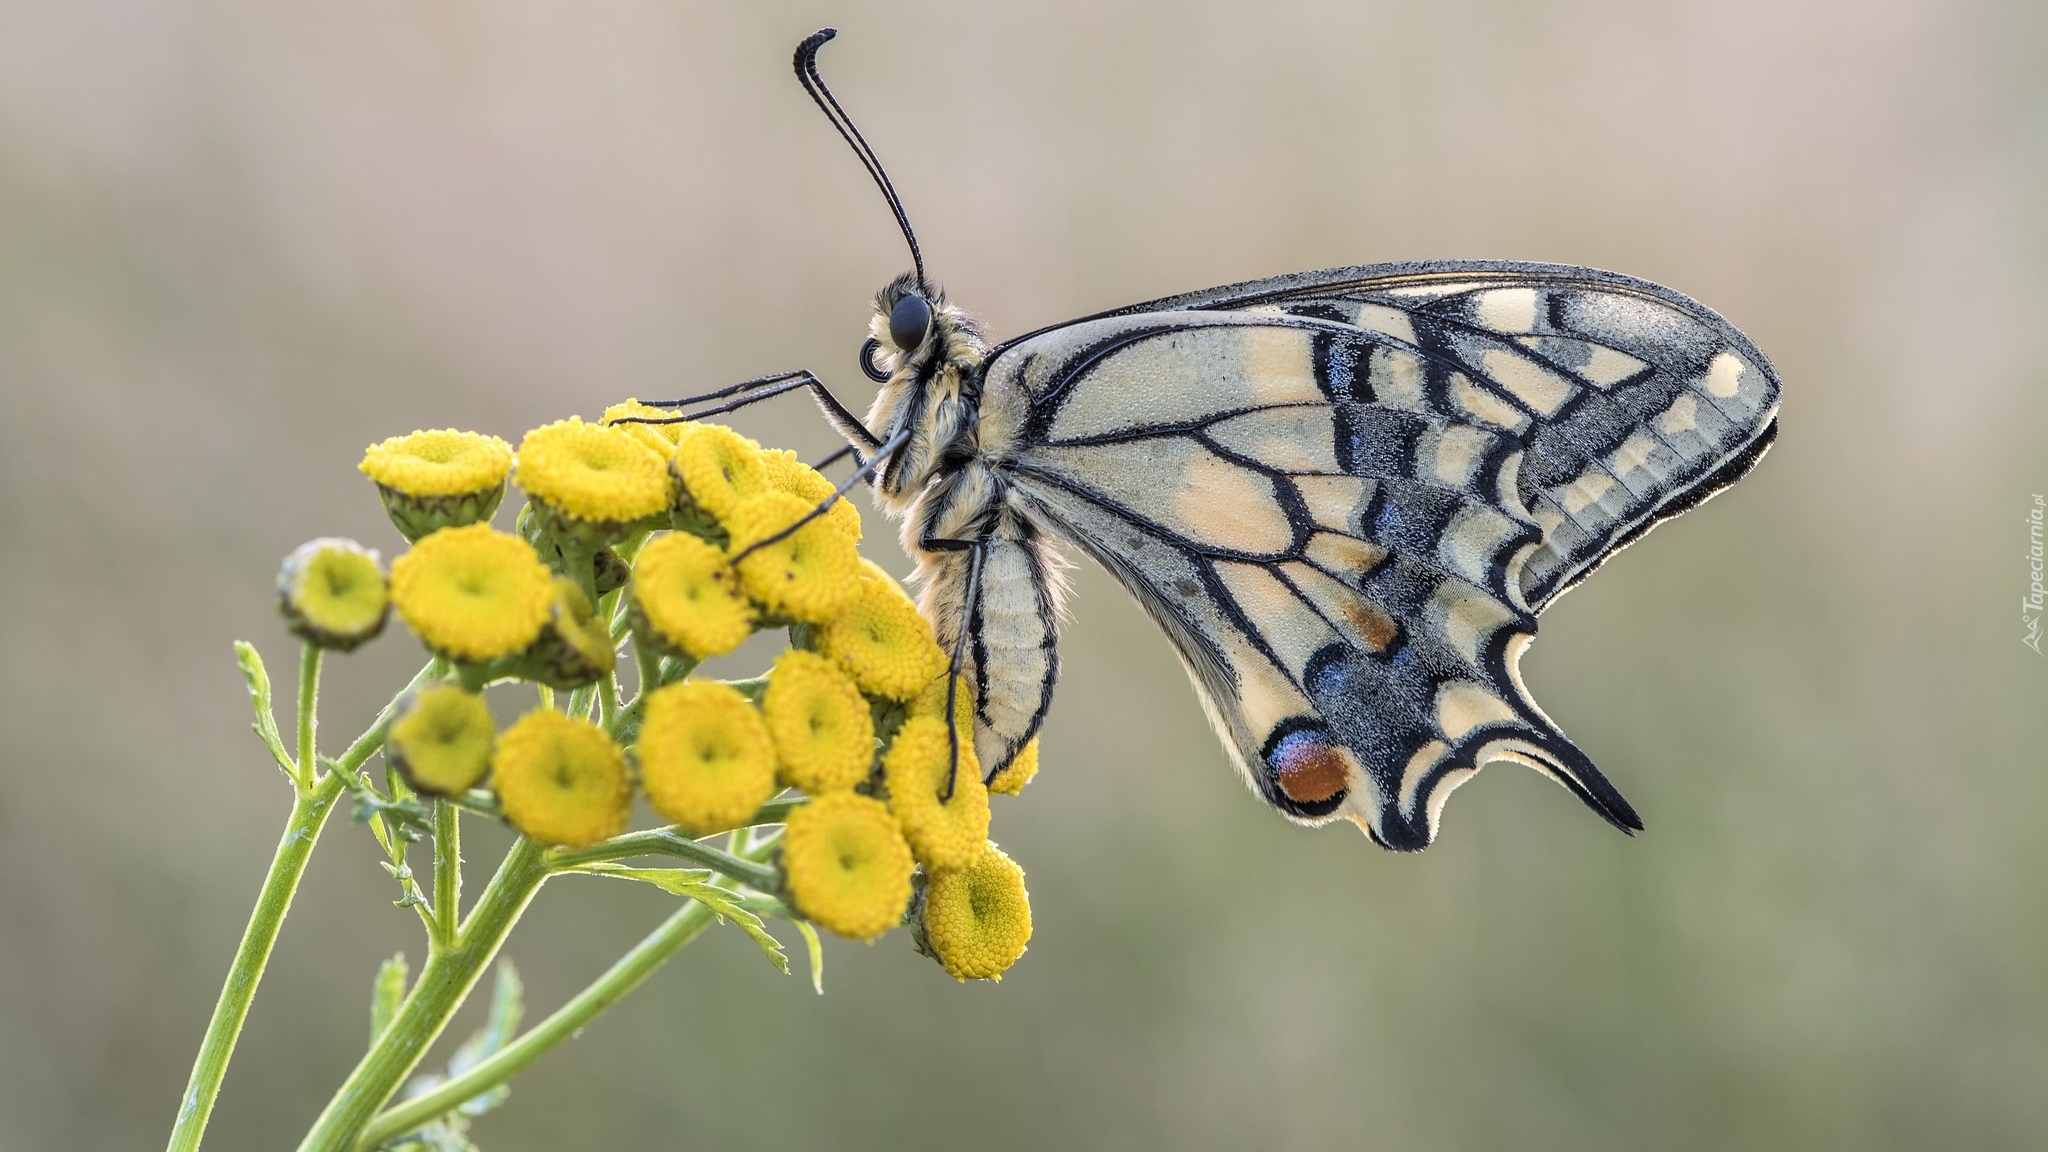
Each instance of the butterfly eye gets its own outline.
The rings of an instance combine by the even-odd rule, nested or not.
[[[862,344],[858,354],[859,365],[866,376],[877,383],[886,383],[891,374],[880,366],[874,357],[881,349],[881,344],[871,337]]]
[[[922,343],[930,326],[931,310],[929,303],[920,296],[913,294],[901,296],[892,309],[890,319],[890,334],[893,341],[904,352],[911,352]]]

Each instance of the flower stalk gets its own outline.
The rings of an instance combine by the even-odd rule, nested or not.
[[[516,841],[450,946],[429,956],[416,983],[383,1033],[327,1105],[299,1147],[299,1152],[348,1152],[357,1146],[365,1128],[413,1070],[476,983],[549,873],[542,847],[524,836]]]
[[[295,790],[293,806],[201,1044],[167,1148],[169,1152],[191,1152],[199,1147],[229,1062],[286,915],[318,837],[344,788],[340,773],[330,773],[311,787]]]

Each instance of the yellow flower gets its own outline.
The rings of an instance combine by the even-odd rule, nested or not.
[[[512,462],[511,447],[497,437],[445,428],[389,438],[367,449],[358,469],[375,482],[393,524],[411,542],[441,528],[462,526],[490,519],[502,498]]]
[[[987,786],[991,793],[1017,796],[1037,773],[1039,768],[1039,739],[1034,735],[1018,752],[1009,765],[999,771]]]
[[[518,482],[533,499],[560,516],[589,525],[625,525],[666,511],[673,488],[662,456],[621,429],[571,418],[528,431],[518,449]]]
[[[611,672],[617,659],[607,624],[598,618],[588,597],[575,581],[559,576],[553,579],[553,600],[549,622],[533,645],[523,654],[522,671],[533,680],[564,690],[590,685]]]
[[[809,502],[813,506],[837,493],[837,485],[814,469],[800,461],[795,452],[784,449],[773,449],[760,452],[770,486],[775,490],[788,492]],[[845,532],[857,543],[863,534],[859,512],[853,504],[843,497],[838,497],[823,518]]]
[[[488,769],[494,733],[493,719],[481,696],[448,683],[425,686],[406,701],[388,733],[385,755],[415,792],[437,795],[454,795],[466,791],[482,779]]]
[[[549,618],[553,602],[552,578],[531,545],[519,538],[478,524],[441,530],[421,540],[392,564],[391,595],[395,608],[431,650],[458,661],[483,662],[521,652],[532,644]]]
[[[723,525],[742,503],[773,489],[757,443],[724,426],[713,424],[684,425],[670,465],[681,487],[680,504],[686,512],[700,513]]]
[[[528,714],[501,734],[492,761],[492,785],[507,820],[533,841],[579,848],[617,835],[625,829],[631,806],[631,779],[620,749],[595,725],[546,708]]]
[[[613,423],[618,420],[629,417],[668,420],[674,418],[675,412],[642,403],[632,398],[604,409],[600,422],[618,429],[656,452],[666,461],[673,453],[677,444],[687,430],[698,425],[694,421],[656,424],[640,423]]]
[[[934,640],[931,627],[896,581],[871,562],[862,560],[862,577],[852,600],[839,615],[818,628],[814,636],[820,651],[839,662],[865,694],[908,702],[945,670],[948,660]]]
[[[773,617],[821,624],[832,619],[855,598],[861,587],[859,558],[852,540],[819,517],[780,540],[752,552],[736,563],[744,590]],[[756,542],[767,540],[801,520],[815,506],[787,492],[767,492],[740,503],[726,522],[731,535],[730,555],[738,556]]]
[[[875,733],[869,706],[849,678],[829,660],[814,653],[793,649],[784,652],[774,664],[762,702],[762,711],[781,763],[780,780],[813,796],[852,788],[867,777],[875,755]]]
[[[717,548],[694,536],[683,533],[664,533],[651,538],[635,559],[631,575],[629,612],[637,638],[663,654],[701,658],[729,653],[747,639],[756,626],[753,606],[739,593],[737,575]]]
[[[972,863],[987,835],[990,822],[989,800],[971,744],[971,730],[962,729],[957,769],[950,799],[940,800],[953,766],[949,752],[948,726],[943,719],[921,715],[904,721],[882,761],[890,809],[899,821],[917,859],[933,872],[962,868]]]
[[[347,652],[380,634],[389,615],[389,593],[375,553],[348,539],[319,538],[300,546],[287,557],[278,576],[279,604],[292,633],[320,647]]]
[[[909,901],[914,861],[896,823],[883,803],[852,792],[838,792],[811,800],[791,814],[781,844],[781,865],[794,908],[807,919],[842,936],[860,940],[875,939],[899,923]]]
[[[655,688],[648,701],[637,750],[643,788],[653,809],[665,819],[700,835],[738,827],[754,814],[776,792],[774,744],[760,714],[737,689],[714,681],[688,681]]]
[[[998,979],[1025,952],[1033,929],[1023,869],[990,841],[967,868],[933,874],[928,878],[919,909],[914,911],[922,951],[936,958],[955,979]]]

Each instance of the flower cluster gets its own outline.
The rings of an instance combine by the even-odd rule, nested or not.
[[[773,881],[751,881],[794,915],[853,940],[873,940],[908,920],[914,945],[957,978],[998,978],[1023,952],[1032,929],[1022,870],[989,840],[991,792],[1013,795],[1037,770],[1037,743],[985,786],[965,699],[949,724],[947,661],[915,604],[896,581],[858,553],[861,517],[830,481],[786,451],[767,449],[721,425],[671,420],[667,412],[628,400],[590,424],[574,417],[527,432],[515,452],[497,437],[443,430],[392,438],[370,448],[362,463],[409,548],[382,574],[376,554],[344,540],[316,540],[293,554],[280,578],[280,597],[292,629],[312,643],[344,651],[374,636],[392,609],[449,672],[418,687],[395,710],[386,735],[387,759],[405,790],[493,810],[532,840],[567,850],[588,850],[626,832],[637,794],[674,833],[693,840],[735,830],[735,843],[758,847],[775,835]],[[786,630],[790,642],[760,677],[729,682],[700,676],[700,665],[767,631]],[[492,685],[521,681],[540,686],[540,704],[500,731],[483,696]],[[509,481],[526,495],[511,533],[490,524]],[[620,664],[635,668],[636,694],[622,694]]]

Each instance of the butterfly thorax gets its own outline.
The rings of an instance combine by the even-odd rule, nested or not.
[[[877,294],[870,328],[879,353],[875,358],[888,375],[870,409],[866,423],[886,439],[907,430],[910,436],[883,467],[874,486],[879,500],[889,513],[901,517],[933,477],[975,455],[980,370],[989,347],[974,320],[945,300],[943,291],[906,273]],[[891,324],[900,300],[915,295],[929,304],[929,317],[920,337],[911,334],[908,348],[897,342],[905,333]]]

